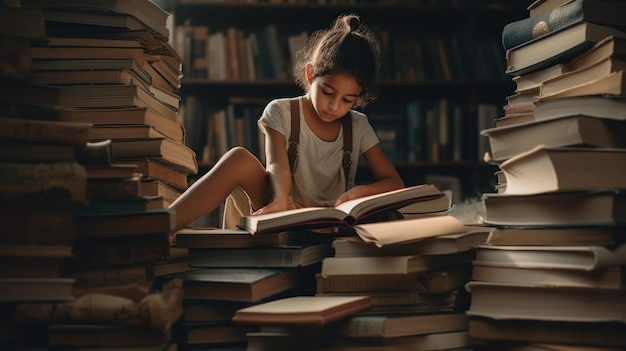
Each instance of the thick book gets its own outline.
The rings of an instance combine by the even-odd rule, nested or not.
[[[539,268],[504,266],[492,265],[480,262],[474,262],[471,280],[495,283],[516,284],[534,284],[544,286],[552,286],[575,287],[595,289],[611,289],[620,290],[626,287],[624,267],[620,266],[588,271],[555,267]]]
[[[626,188],[626,149],[588,148],[576,148],[572,147],[556,148],[550,148],[540,145],[532,149],[517,155],[501,163],[500,167],[506,178],[506,187],[505,194],[516,195],[526,195],[553,192],[576,191],[613,188],[617,189]]]
[[[72,245],[61,245],[15,244],[13,245],[0,245],[0,274],[0,278],[61,278],[61,264],[66,260],[72,257]]]
[[[619,96],[612,96],[594,95],[592,96],[581,96],[553,99],[537,102],[535,105],[534,116],[535,120],[541,120],[581,115],[582,116],[617,120],[621,121],[626,120],[626,116],[623,112],[626,107],[626,98]]]
[[[538,228],[533,228],[523,227],[519,228],[513,227],[500,227],[492,228],[490,233],[486,241],[487,245],[498,245],[502,246],[511,245],[516,246],[520,245],[565,246],[590,245],[597,246],[609,246],[615,244],[620,232],[624,228],[609,225],[609,226],[566,227]]]
[[[373,305],[369,296],[295,296],[267,302],[244,308],[236,311],[232,319],[233,323],[263,325],[278,325],[320,327],[368,309]]]
[[[608,36],[598,42],[588,50],[577,56],[567,63],[568,70],[572,71],[586,68],[612,57],[619,58],[626,56],[626,38],[612,36]]]
[[[86,2],[78,0],[67,0],[50,2],[45,0],[27,0],[20,3],[24,7],[40,7],[46,10],[50,9],[52,10],[79,11],[99,13],[120,14],[131,15],[158,33],[165,27],[169,14],[156,3],[151,1],[139,0],[97,0]]]
[[[330,243],[321,244],[290,246],[267,247],[261,248],[221,248],[217,249],[203,248],[191,248],[189,252],[190,267],[290,267],[307,266],[321,262],[324,257],[330,256],[332,253]]]
[[[587,21],[607,25],[626,26],[626,21],[621,14],[626,12],[626,3],[619,1],[607,1],[599,2],[591,0],[575,0],[570,2],[542,14],[525,18],[517,21],[511,22],[505,25],[502,32],[502,43],[505,50],[509,49],[545,35],[556,32],[582,21]]]
[[[273,247],[300,245],[308,243],[331,242],[332,236],[322,233],[302,231],[288,231],[265,233],[261,235],[252,235],[247,231],[238,228],[226,229],[222,229],[202,227],[190,227],[181,229],[175,233],[175,243],[176,247],[193,248],[222,249],[232,248]]]
[[[469,332],[474,338],[497,341],[518,341],[525,344],[530,342],[535,343],[560,344],[565,340],[572,344],[585,345],[602,345],[601,349],[608,347],[618,347],[615,349],[623,349],[626,345],[626,324],[610,322],[589,322],[547,321],[532,319],[498,319],[482,317],[470,317]]]
[[[89,140],[89,135],[92,124],[79,122],[59,121],[32,120],[17,118],[6,118],[2,117],[0,120],[0,139],[3,141],[13,141],[37,143],[46,143],[70,145],[80,147],[84,147]]]
[[[170,209],[159,209],[155,210],[127,212],[86,213],[78,215],[77,222],[76,236],[85,238],[108,237],[115,237],[129,235],[154,234],[170,234],[174,229],[174,224],[175,220],[174,211]]]
[[[303,227],[328,227],[342,225],[353,225],[369,216],[386,210],[400,208],[414,202],[434,200],[445,195],[434,186],[429,184],[423,184],[347,201],[336,207],[312,207],[283,211],[267,214],[247,216],[243,217],[239,227],[253,233],[258,233]]]
[[[611,73],[603,77],[600,77],[581,84],[568,87],[543,95],[539,95],[536,100],[537,103],[548,100],[572,97],[578,97],[595,95],[616,96],[626,96],[626,75],[622,69]]]
[[[570,71],[558,76],[543,81],[540,87],[539,97],[544,96],[548,96],[573,87],[589,83],[590,82],[607,76],[615,72],[622,71],[626,68],[626,61],[620,58],[610,57],[586,67]]]
[[[464,286],[470,279],[472,268],[471,264],[464,263],[455,266],[435,269],[417,273],[399,274],[368,274],[356,275],[348,273],[341,275],[328,275],[316,274],[316,293],[359,293],[366,294],[367,292],[384,291],[414,291],[437,294],[446,293]]]
[[[174,187],[175,189],[184,190],[188,187],[188,173],[167,165],[150,158],[144,157],[116,162],[123,165],[134,165],[136,168],[135,172],[142,174],[145,179],[159,180]]]
[[[476,248],[476,257],[475,261],[485,265],[528,268],[553,268],[591,271],[609,267],[626,265],[626,244],[615,247],[593,246],[507,246],[481,245]]]
[[[256,302],[298,287],[302,281],[303,271],[299,268],[195,268],[187,271],[176,273],[162,277],[164,279],[182,279],[186,299],[235,301],[248,302]]]
[[[575,25],[570,26],[559,31],[542,36],[509,49],[506,52],[506,57],[507,65],[506,74],[515,76],[528,74],[559,63],[566,63],[590,48],[598,42],[609,36],[613,36],[625,38],[626,32],[621,31],[614,28],[583,21]]]
[[[167,138],[140,138],[136,139],[116,139],[111,141],[111,149],[113,160],[117,161],[147,158],[153,158],[174,168],[182,172],[194,174],[198,173],[198,167],[195,152],[184,144]]]
[[[513,195],[489,193],[484,193],[482,199],[484,210],[484,224],[497,226],[572,227],[598,225],[612,225],[626,223],[626,215],[622,209],[626,207],[626,194],[618,190],[598,190],[596,191],[580,191],[545,193],[530,195]]]
[[[99,125],[95,125],[91,128],[89,136],[91,140],[114,139],[130,139],[153,138],[167,138],[180,143],[184,143],[184,132],[182,128],[177,128],[176,133],[167,135],[161,132],[152,126],[144,124],[133,125],[129,124],[123,125],[105,125],[101,124]]]
[[[92,324],[78,323],[72,324],[51,324],[48,328],[48,345],[51,347],[63,347],[67,348],[92,347],[104,348],[109,347],[140,347],[157,346],[165,348],[170,342],[172,330],[168,329],[164,331],[158,328],[136,327],[131,326],[96,323]]]
[[[465,232],[457,234],[448,234],[411,242],[394,245],[388,245],[379,247],[372,243],[366,242],[359,238],[353,236],[336,238],[332,244],[336,257],[380,256],[390,256],[420,254],[443,254],[460,252],[472,249],[476,245],[485,243],[490,231],[489,227],[468,227]]]
[[[423,314],[377,315],[360,315],[352,316],[345,320],[339,322],[337,329],[338,334],[342,336],[355,337],[382,337],[391,338],[415,335],[419,335],[450,332],[467,330],[469,321],[468,316],[464,313],[421,313]]]
[[[85,168],[81,165],[74,161],[69,162],[35,163],[13,162],[15,163],[0,163],[0,191],[4,197],[9,198],[13,196],[17,197],[31,195],[51,193],[50,195],[56,194],[56,198],[62,198],[80,203],[85,203],[86,199],[86,188],[87,176]]]
[[[535,117],[535,121],[521,123],[513,125],[492,128],[481,131],[481,135],[488,138],[490,147],[490,158],[496,162],[501,162],[533,149],[540,145],[548,147],[563,147],[580,146],[606,148],[626,148],[626,142],[620,136],[626,132],[626,123],[606,118],[597,118],[580,115],[565,116],[539,120]]]
[[[562,63],[556,64],[537,71],[528,74],[515,76],[512,79],[516,86],[515,92],[518,93],[535,91],[535,90],[540,88],[541,83],[545,80],[557,76],[566,72],[569,70],[569,65]]]
[[[603,322],[624,323],[626,318],[623,313],[626,306],[626,295],[621,290],[611,289],[594,289],[575,287],[564,287],[542,286],[531,284],[511,284],[470,281],[466,286],[472,297],[470,307],[467,313],[470,317],[475,316],[499,319],[527,319],[549,321],[584,322]]]
[[[327,257],[322,260],[321,275],[335,275],[388,274],[406,274],[423,272],[440,268],[449,267],[464,264],[470,264],[476,253],[472,250],[449,254],[419,255],[395,256],[346,257]]]
[[[0,278],[0,302],[5,303],[33,302],[68,301],[74,300],[73,286],[76,279],[66,277],[46,278],[19,278]]]

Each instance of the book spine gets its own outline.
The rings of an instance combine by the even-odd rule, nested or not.
[[[502,43],[505,50],[524,44],[532,40],[553,32],[561,30],[569,26],[580,22],[584,20],[583,7],[583,0],[576,0],[565,5],[552,10],[549,12],[536,16],[509,23],[503,28],[502,37]]]

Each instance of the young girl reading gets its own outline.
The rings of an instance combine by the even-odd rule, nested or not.
[[[404,184],[396,169],[384,153],[366,115],[351,109],[365,106],[374,100],[376,96],[373,90],[379,64],[379,45],[373,32],[361,23],[358,15],[341,15],[329,28],[316,31],[311,35],[300,59],[294,66],[294,79],[305,90],[305,95],[294,98],[282,98],[271,101],[265,108],[258,122],[259,127],[265,135],[266,165],[261,164],[257,158],[244,148],[236,147],[230,150],[203,176],[194,183],[170,206],[176,212],[176,230],[180,229],[201,216],[215,209],[226,200],[226,207],[223,226],[228,229],[234,227],[242,215],[267,213],[302,207],[319,206],[335,206],[348,200],[401,188]],[[361,154],[376,181],[370,184],[355,185],[356,167]]]

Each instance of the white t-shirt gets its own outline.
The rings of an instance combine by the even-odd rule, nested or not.
[[[307,207],[320,206],[333,206],[336,200],[346,189],[342,165],[343,151],[343,130],[339,132],[336,141],[325,141],[316,136],[307,125],[303,116],[303,109],[300,97],[299,111],[300,121],[300,134],[297,165],[294,173],[291,196],[297,203]],[[356,170],[360,155],[379,143],[378,139],[365,114],[352,110],[350,114],[352,119],[353,138],[352,165],[348,179],[348,189],[355,185]],[[258,122],[259,127],[266,134],[266,128],[270,128],[279,132],[285,136],[287,149],[288,147],[291,124],[290,98],[272,100],[265,108]]]

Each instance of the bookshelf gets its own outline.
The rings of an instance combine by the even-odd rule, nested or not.
[[[484,146],[479,131],[501,113],[508,92],[515,90],[511,79],[504,75],[504,53],[501,43],[501,32],[505,24],[526,16],[526,6],[512,5],[506,1],[396,1],[394,5],[387,1],[305,1],[214,1],[180,0],[173,4],[173,44],[184,58],[181,94],[183,100],[182,114],[187,127],[188,144],[197,151],[201,172],[208,170],[220,151],[206,145],[220,143],[222,147],[242,143],[263,158],[257,135],[256,120],[265,103],[273,98],[299,95],[303,92],[291,80],[290,40],[296,42],[301,35],[327,26],[341,13],[356,12],[365,23],[379,33],[382,43],[383,59],[378,99],[365,109],[388,155],[397,166],[407,185],[422,183],[428,173],[460,177],[464,196],[475,196],[483,191],[493,189],[493,168],[485,164],[481,157]],[[279,57],[263,50],[263,45],[279,45]],[[367,183],[369,175],[365,167],[360,167],[358,181]],[[253,140],[240,140],[243,134],[252,136]],[[218,49],[211,45],[212,40],[223,45]],[[243,111],[254,116],[242,120]],[[214,129],[218,128],[231,136],[225,137]],[[221,123],[214,121],[221,112]],[[249,47],[260,47],[258,53]],[[245,128],[246,134],[236,129]]]

